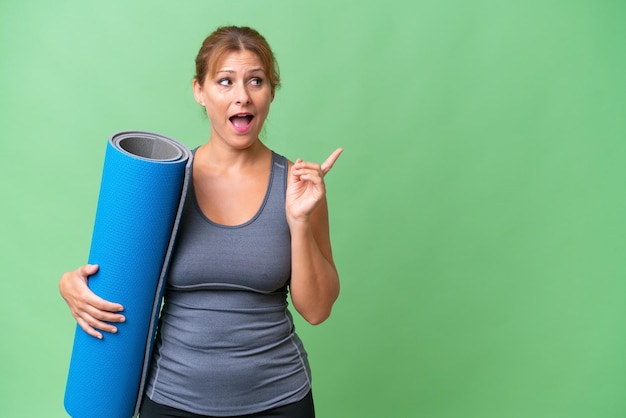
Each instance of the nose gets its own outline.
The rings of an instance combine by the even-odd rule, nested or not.
[[[236,104],[241,105],[245,105],[250,103],[250,97],[249,93],[245,84],[239,84],[237,88],[235,90],[235,100]]]

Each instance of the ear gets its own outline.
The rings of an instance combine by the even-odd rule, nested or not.
[[[203,92],[202,87],[196,78],[195,77],[192,83],[192,87],[194,95],[194,100],[195,98],[196,102],[202,106],[204,106],[204,99],[202,94]]]
[[[275,95],[275,90],[273,87],[271,90],[271,101],[269,102],[273,102]]]

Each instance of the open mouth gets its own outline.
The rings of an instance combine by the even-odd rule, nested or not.
[[[248,129],[254,117],[252,114],[246,113],[241,113],[231,116],[229,119],[234,128],[238,131],[242,132]]]

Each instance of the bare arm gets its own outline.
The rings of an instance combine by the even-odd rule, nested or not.
[[[339,293],[339,277],[333,260],[330,239],[327,202],[323,177],[330,170],[342,151],[338,149],[321,165],[297,160],[290,169],[286,211],[291,234],[292,264],[292,273],[290,289],[292,301],[296,310],[311,324],[319,324],[328,318]]]

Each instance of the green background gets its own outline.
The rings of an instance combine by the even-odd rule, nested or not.
[[[247,1],[1,1],[0,6],[0,246],[0,417],[65,417],[62,402],[75,324],[57,290],[59,276],[87,260],[106,141],[111,133],[123,130],[150,130],[169,135],[192,147],[207,141],[208,123],[192,96],[193,60],[203,38],[219,24],[251,25],[264,34],[276,52],[284,80],[264,129],[267,145],[289,157],[321,161],[338,145],[346,150],[327,179],[334,250],[342,281],[342,293],[330,320],[317,328],[298,320],[298,330],[311,355],[318,417],[544,418],[613,418],[626,416],[626,199],[623,194],[626,177],[626,4],[619,0],[505,1]]]

